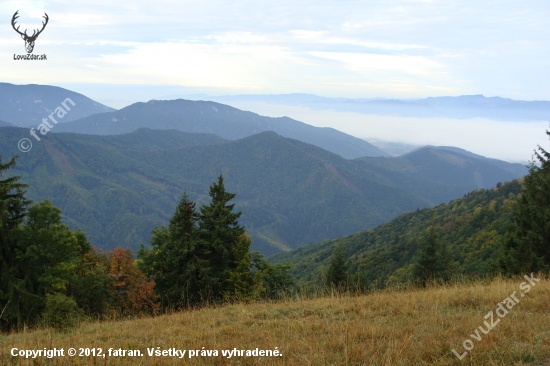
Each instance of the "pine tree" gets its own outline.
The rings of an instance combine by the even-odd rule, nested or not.
[[[27,207],[31,202],[25,198],[26,184],[19,183],[21,176],[15,176],[5,179],[1,179],[7,170],[15,166],[17,156],[13,158],[6,164],[2,164],[2,157],[0,154],[0,331],[13,327],[17,321],[23,320],[17,306],[17,283],[21,268],[20,264],[17,260],[18,244],[18,239],[21,232],[20,226],[24,220],[27,212]]]
[[[171,220],[168,228],[162,227],[154,230],[150,249],[141,248],[138,254],[140,268],[148,275],[154,279],[156,284],[155,291],[160,296],[165,307],[175,309],[192,306],[206,302],[209,296],[210,290],[214,285],[208,256],[210,254],[208,246],[205,241],[200,238],[197,227],[198,215],[195,208],[195,203],[190,200],[185,191]]]
[[[503,242],[503,255],[501,259],[501,267],[506,274],[516,274],[536,272],[550,272],[550,153],[539,146],[535,154],[538,164],[533,161],[529,168],[529,174],[525,177],[523,190],[520,197],[517,201],[517,207],[514,217],[514,225],[508,229]],[[550,138],[550,130],[546,132]]]
[[[201,206],[200,214],[196,213],[195,204],[184,194],[168,227],[155,228],[149,249],[142,247],[138,253],[140,269],[156,282],[155,292],[160,295],[166,307],[175,308],[203,305],[208,302],[219,302],[225,300],[247,300],[254,296],[256,285],[251,269],[251,261],[249,252],[251,240],[238,223],[241,212],[233,212],[234,204],[229,204],[236,194],[226,192],[223,182],[223,178],[220,174],[217,182],[210,186],[211,204]]]
[[[328,287],[334,287],[340,290],[344,290],[347,286],[348,276],[348,267],[345,256],[345,245],[343,241],[340,241],[336,246],[330,261],[326,276],[326,283]]]
[[[454,268],[446,243],[440,240],[437,236],[432,219],[432,224],[429,229],[427,236],[424,240],[421,247],[416,261],[413,266],[413,277],[424,286],[430,281],[439,280],[448,281]]]
[[[242,257],[243,251],[237,249],[245,231],[237,222],[242,212],[233,212],[234,204],[229,204],[236,194],[226,192],[222,175],[219,175],[217,183],[213,183],[210,187],[209,194],[211,198],[210,204],[201,206],[200,220],[199,225],[200,237],[207,245],[209,249],[208,261],[212,271],[211,294],[211,300],[215,302],[232,296],[228,289],[235,288],[235,279],[241,276],[235,277],[235,273],[243,270],[245,265],[250,272],[250,256]],[[248,263],[244,265],[243,261]]]

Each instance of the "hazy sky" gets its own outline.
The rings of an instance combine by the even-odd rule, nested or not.
[[[50,1],[0,1],[0,81],[18,84],[36,83],[66,87],[112,107],[121,108],[134,102],[161,99],[165,96],[204,93],[211,95],[305,93],[336,97],[380,97],[411,98],[448,95],[482,94],[524,100],[550,100],[550,5],[544,1],[404,1],[321,1],[265,1],[97,0],[89,2],[60,0]],[[359,137],[419,144],[454,145],[488,156],[515,161],[528,161],[536,144],[547,145],[546,130],[548,121],[518,124],[475,119],[468,120],[412,119],[312,110],[282,106],[242,105],[246,109],[272,116],[286,115],[317,126],[330,126]],[[24,43],[11,27],[11,17],[17,9],[21,13],[17,23],[30,32],[40,26],[44,11],[51,17],[47,27],[37,40],[34,53],[47,55],[48,61],[14,61],[13,54],[25,54]]]
[[[520,122],[498,121],[481,118],[460,119],[446,118],[423,118],[370,115],[360,113],[313,109],[304,107],[280,105],[252,102],[233,102],[227,103],[239,109],[254,111],[259,114],[274,117],[285,115],[314,126],[321,127],[334,127],[343,132],[372,142],[376,140],[398,142],[420,146],[426,145],[447,146],[459,147],[483,156],[519,163],[526,163],[533,159],[533,151],[539,144],[548,150],[548,138],[544,132],[550,127],[548,121],[540,122]]]
[[[224,94],[304,92],[327,96],[362,97],[421,97],[443,95],[481,94],[528,100],[549,100],[550,92],[547,82],[550,78],[550,6],[544,1],[358,1],[286,1],[185,1],[175,0],[89,1],[2,1],[0,8],[0,80],[17,84],[35,83],[65,86],[80,84],[114,84],[163,85],[192,87],[192,91]],[[25,53],[23,42],[9,24],[15,10],[20,12],[19,25],[30,30],[39,26],[44,10],[50,15],[49,25],[36,41],[35,54],[47,54],[48,61],[13,61],[13,55]]]

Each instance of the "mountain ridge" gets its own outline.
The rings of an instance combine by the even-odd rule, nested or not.
[[[207,188],[220,173],[224,175],[227,190],[236,193],[236,208],[243,211],[243,223],[253,238],[253,247],[269,254],[374,227],[402,213],[433,205],[461,196],[477,187],[473,181],[464,186],[454,185],[446,181],[433,181],[415,172],[410,162],[396,158],[364,158],[349,160],[310,144],[266,132],[238,140],[228,141],[213,135],[183,133],[179,131],[142,129],[125,135],[83,135],[68,133],[47,134],[40,142],[33,142],[32,151],[22,154],[17,147],[17,141],[29,133],[26,128],[2,127],[0,131],[0,153],[6,158],[20,154],[14,175],[23,175],[23,180],[31,185],[29,189],[30,198],[36,200],[50,199],[63,210],[66,223],[73,229],[81,227],[96,245],[104,248],[120,245],[136,248],[140,242],[147,243],[153,227],[167,223],[184,190],[200,204],[208,198]],[[447,159],[441,159],[436,170],[454,169]],[[508,177],[510,173],[495,168],[498,180]],[[446,156],[456,157],[449,152],[441,151]]]
[[[67,124],[59,125],[51,132],[71,132],[88,134],[105,135],[128,133],[142,127],[161,129],[176,129],[184,132],[199,133],[212,133],[229,140],[234,140],[267,131],[274,131],[282,136],[292,138],[321,147],[349,159],[362,156],[389,156],[386,152],[365,141],[331,128],[319,128],[285,117],[274,118],[261,116],[255,113],[241,110],[215,102],[207,101],[191,101],[180,99],[168,101],[162,101],[152,100],[146,103],[139,102],[117,111],[93,115]]]
[[[68,98],[75,104],[67,104],[70,108],[65,115],[56,122],[65,123],[70,122],[97,113],[114,111],[114,109],[106,106],[87,97],[79,93],[59,87],[47,85],[30,84],[26,85],[19,85],[7,83],[0,83],[0,119],[19,127],[27,127],[36,126],[40,124],[43,118],[48,118],[48,116]]]
[[[470,95],[431,97],[410,99],[380,98],[347,98],[339,97],[335,98],[318,96],[313,94],[292,93],[294,94],[277,94],[257,95],[253,94],[214,96],[197,95],[188,97],[207,98],[221,102],[244,101],[309,107],[315,109],[326,109],[373,114],[423,118],[432,117],[455,118],[461,119],[472,118],[485,118],[508,121],[547,121],[550,117],[550,101],[524,101],[498,97],[486,97],[482,95]]]

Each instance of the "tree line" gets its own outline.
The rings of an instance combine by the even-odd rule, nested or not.
[[[236,194],[226,192],[222,175],[209,188],[210,202],[197,209],[196,204],[184,193],[168,225],[154,228],[149,246],[142,245],[135,258],[131,250],[119,248],[109,251],[102,251],[92,246],[81,230],[71,230],[61,222],[61,210],[47,200],[33,205],[25,196],[27,185],[22,183],[19,176],[3,178],[6,172],[16,164],[15,157],[3,165],[0,155],[0,332],[41,324],[56,326],[68,326],[85,318],[130,317],[172,310],[200,307],[205,305],[279,298],[297,289],[289,264],[268,262],[259,252],[250,252],[251,238],[238,221],[241,215],[231,202]],[[376,285],[381,275],[386,275],[386,283],[410,281],[422,286],[432,281],[445,282],[458,273],[486,275],[498,273],[509,275],[550,271],[550,153],[539,147],[521,186],[517,181],[497,186],[496,190],[475,192],[453,203],[404,215],[376,229],[352,237],[353,252],[344,239],[330,248],[327,266],[321,273],[323,286],[340,291],[363,290]],[[431,225],[422,230],[427,215],[431,215]],[[469,261],[457,262],[459,255],[468,255]],[[315,251],[316,263],[326,251]],[[450,246],[444,238],[453,239]],[[368,246],[368,252],[357,250]]]
[[[61,210],[46,200],[31,206],[31,201],[25,198],[26,184],[20,183],[20,177],[14,176],[0,180],[0,331],[8,331],[40,324],[58,326],[69,326],[85,316],[96,318],[152,313],[158,308],[156,295],[153,290],[154,282],[150,280],[135,266],[133,252],[119,248],[112,251],[100,251],[91,245],[81,230],[72,231],[61,222]],[[0,155],[0,178],[15,165],[15,157],[3,165]]]
[[[250,252],[251,239],[238,222],[241,212],[234,212],[234,204],[229,203],[236,195],[226,191],[221,174],[217,181],[210,186],[209,194],[212,202],[208,205],[202,205],[198,211],[185,192],[168,227],[155,228],[149,249],[142,245],[138,253],[138,267],[156,283],[155,289],[161,298],[163,308],[177,309],[234,301],[248,301],[260,298],[276,298],[292,290],[294,285],[293,277],[288,273],[289,266],[285,264],[270,265],[259,252]]]
[[[25,196],[28,185],[21,183],[19,176],[5,177],[7,171],[16,164],[16,156],[4,164],[0,155],[0,331],[18,330],[38,324],[61,327],[70,326],[85,318],[99,319],[136,316],[230,301],[248,301],[261,298],[276,298],[293,289],[294,281],[288,273],[288,266],[283,264],[271,265],[258,252],[249,252],[251,239],[237,222],[241,212],[233,212],[234,205],[228,202],[236,196],[225,191],[222,175],[210,188],[211,204],[201,206],[200,213],[196,211],[195,204],[184,194],[168,227],[156,228],[153,233],[150,248],[141,247],[137,261],[130,249],[117,248],[111,251],[103,251],[93,247],[81,230],[72,231],[61,222],[61,210],[47,200],[33,205]]]

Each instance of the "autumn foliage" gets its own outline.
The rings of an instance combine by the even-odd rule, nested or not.
[[[157,300],[158,296],[153,293],[155,282],[147,280],[144,274],[136,267],[132,250],[119,247],[108,253],[108,274],[111,279],[111,284],[115,300],[114,302],[117,312],[122,315],[140,315],[146,313],[154,313],[158,308]]]

